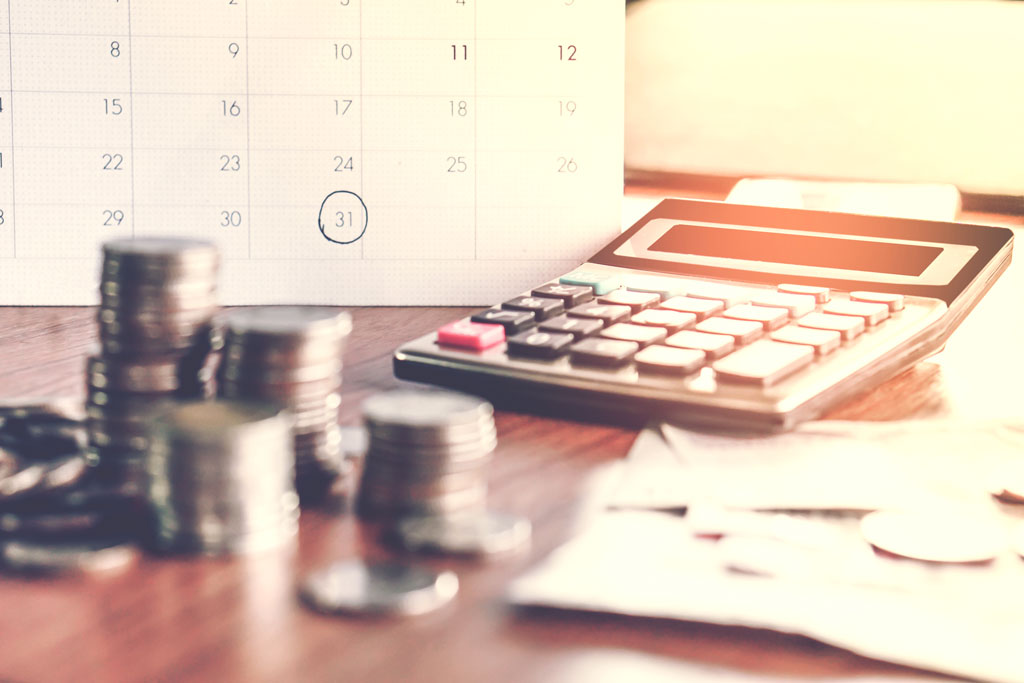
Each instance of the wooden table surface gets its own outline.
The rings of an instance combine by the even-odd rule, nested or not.
[[[239,559],[147,558],[127,573],[109,577],[40,579],[0,577],[0,681],[126,681],[179,680],[270,681],[595,681],[726,680],[730,672],[816,679],[862,675],[915,678],[921,673],[873,661],[804,638],[763,631],[674,622],[541,611],[517,611],[502,600],[507,583],[565,541],[606,466],[626,455],[636,431],[499,411],[497,418],[499,445],[490,472],[490,506],[528,516],[535,527],[531,550],[492,564],[431,558],[429,565],[454,568],[462,585],[456,602],[438,613],[410,619],[329,618],[305,610],[296,599],[296,580],[306,572],[330,559],[391,556],[371,528],[357,523],[349,513],[304,511],[296,549]],[[1024,264],[1016,263],[954,334],[945,351],[831,412],[833,418],[876,420],[941,417],[1021,416]],[[0,398],[84,394],[83,362],[96,338],[92,308],[0,308]],[[368,394],[397,385],[389,367],[393,348],[469,311],[461,308],[354,308],[354,332],[346,357],[343,424],[358,424],[360,403]],[[1021,218],[973,215],[966,219],[1023,227]]]

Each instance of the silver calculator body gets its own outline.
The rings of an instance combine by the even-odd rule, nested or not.
[[[498,405],[585,420],[637,424],[653,417],[713,428],[777,432],[814,417],[846,399],[876,385],[938,350],[1010,262],[1013,232],[1004,228],[667,198],[580,267],[484,311],[405,344],[393,356],[398,378],[439,384],[486,396]]]

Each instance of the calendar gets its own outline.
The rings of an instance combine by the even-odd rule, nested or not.
[[[175,235],[209,238],[222,249],[221,300],[227,304],[314,303],[352,305],[487,304],[563,272],[585,259],[619,231],[622,178],[624,12],[621,3],[590,0],[25,0],[0,0],[0,304],[95,304],[100,245],[111,238]]]

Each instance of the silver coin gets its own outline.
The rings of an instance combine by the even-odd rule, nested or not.
[[[349,314],[332,307],[316,306],[264,306],[260,307],[243,307],[230,310],[224,316],[223,320],[230,333],[245,335],[272,336],[326,337],[332,339],[343,339],[352,331],[351,318]]]
[[[32,397],[30,398],[17,398],[0,400],[0,418],[12,417],[21,418],[36,416],[55,416],[75,420],[84,418],[84,406],[81,399],[70,397]]]
[[[97,541],[66,543],[50,543],[21,540],[13,540],[4,543],[0,552],[0,561],[9,570],[28,573],[99,573],[126,569],[137,561],[139,553],[135,546],[121,541]]]
[[[331,564],[310,573],[303,581],[299,590],[302,600],[315,610],[330,614],[371,615],[417,615],[437,610],[452,600],[458,592],[458,577],[449,570],[437,572],[426,567],[389,563],[367,564],[357,560],[350,560]]]
[[[22,467],[12,474],[0,479],[0,500],[15,498],[29,493],[38,490],[48,471],[46,465],[42,463],[38,463]]]
[[[65,511],[63,512],[33,513],[20,513],[14,512],[0,513],[0,533],[28,536],[45,535],[62,535],[79,534],[93,530],[100,526],[107,517],[105,513],[98,511]]]
[[[925,561],[941,563],[970,563],[990,561],[1007,548],[1007,542],[998,522],[969,513],[962,514],[942,511],[877,511],[868,514],[861,521],[860,528],[863,538],[876,548],[898,556]]]
[[[487,555],[504,554],[519,550],[526,546],[530,540],[532,528],[529,520],[518,516],[487,510],[484,514],[452,517],[411,517],[400,520],[395,532],[403,547],[412,551],[425,551],[462,555]]]
[[[470,395],[441,390],[400,389],[381,393],[370,397],[363,402],[363,415],[371,430],[389,430],[396,441],[404,440],[416,442],[436,436],[443,438],[446,433],[468,430],[472,433],[493,418],[493,408],[489,402]]]

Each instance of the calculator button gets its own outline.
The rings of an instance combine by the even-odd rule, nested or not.
[[[596,334],[603,328],[603,321],[599,319],[587,318],[578,318],[563,316],[558,317],[539,323],[539,329],[550,332],[563,333],[571,334],[576,340]]]
[[[777,329],[785,324],[788,319],[788,311],[784,308],[776,308],[743,304],[728,309],[721,314],[726,318],[759,322],[767,330]]]
[[[665,344],[674,347],[700,350],[704,352],[709,359],[721,358],[732,351],[736,345],[733,337],[726,335],[706,333],[689,330],[685,330],[667,338]]]
[[[601,320],[605,326],[625,320],[631,314],[631,309],[627,306],[604,304],[594,302],[590,302],[570,309],[566,312],[569,316],[576,317],[592,318]]]
[[[742,320],[714,317],[698,323],[695,328],[697,331],[716,334],[731,335],[739,345],[749,343],[763,335],[764,329],[763,324],[757,321]]]
[[[545,320],[564,313],[564,306],[561,300],[556,299],[527,296],[520,296],[503,303],[502,308],[511,310],[532,311],[537,321]]]
[[[691,297],[721,301],[726,308],[740,304],[749,302],[752,295],[751,291],[739,287],[711,282],[698,281],[688,283],[687,290],[687,295]]]
[[[504,327],[506,335],[512,335],[534,326],[536,322],[533,312],[496,309],[489,309],[476,314],[471,317],[472,322],[491,324],[498,324]]]
[[[816,303],[827,303],[831,298],[831,292],[828,287],[794,284],[780,284],[777,288],[779,292],[800,295],[809,295],[815,298]]]
[[[625,289],[633,291],[655,293],[663,300],[668,299],[675,296],[684,294],[686,289],[683,281],[671,278],[667,278],[652,276],[626,276],[624,283]]]
[[[561,299],[565,308],[569,308],[590,301],[594,298],[594,289],[588,286],[571,285],[556,283],[552,283],[536,288],[531,292],[533,296],[540,297]]]
[[[460,320],[440,327],[437,332],[437,341],[442,344],[478,350],[482,350],[498,344],[505,340],[505,329],[499,324],[485,324],[473,322],[466,320]]]
[[[531,330],[509,337],[507,341],[507,351],[509,355],[518,355],[545,358],[554,358],[568,352],[569,345],[573,343],[574,339],[573,335],[565,333],[553,333],[542,331]]]
[[[782,343],[764,339],[743,348],[716,362],[712,366],[720,380],[751,382],[766,386],[773,384],[811,363],[815,354],[814,349],[810,346]]]
[[[565,284],[591,287],[596,295],[602,295],[620,287],[621,283],[621,278],[617,275],[593,271],[582,270],[578,270],[570,273],[559,278],[560,283]]]
[[[817,355],[826,355],[834,350],[839,346],[841,339],[840,331],[791,325],[773,332],[771,336],[773,340],[786,343],[800,344],[813,347]]]
[[[814,312],[805,316],[796,323],[800,326],[817,329],[832,330],[839,332],[844,340],[850,340],[860,335],[865,329],[864,320],[858,317]]]
[[[589,338],[575,343],[570,347],[571,359],[574,363],[597,365],[611,367],[624,365],[630,362],[635,354],[639,349],[639,345],[634,342],[599,338]]]
[[[889,318],[889,309],[886,304],[851,301],[832,301],[823,308],[823,312],[829,314],[853,316],[862,318],[869,327]]]
[[[752,299],[752,303],[760,306],[779,307],[787,309],[789,316],[795,318],[800,317],[814,310],[817,302],[815,297],[808,295],[776,292],[765,292],[757,295]]]
[[[688,374],[696,371],[705,364],[707,357],[703,350],[655,345],[643,349],[638,352],[634,359],[639,370],[644,371],[677,374]]]
[[[611,339],[637,342],[641,348],[664,340],[667,333],[663,328],[622,323],[618,323],[606,328],[600,332],[600,336]]]
[[[697,320],[696,314],[658,308],[660,309],[647,309],[638,313],[631,318],[631,322],[636,324],[656,326],[665,328],[670,334],[685,328],[691,327]]]
[[[606,295],[599,297],[599,302],[609,304],[630,306],[631,312],[636,313],[642,310],[658,304],[661,300],[659,295],[655,293],[630,291],[622,289],[618,289],[611,292]]]
[[[850,299],[854,301],[874,303],[882,303],[886,304],[890,312],[897,312],[904,309],[904,296],[901,294],[860,291],[850,292]]]
[[[661,304],[661,308],[691,313],[695,315],[698,320],[702,320],[712,315],[721,311],[725,308],[724,304],[720,301],[709,299],[702,299],[685,296],[678,296],[667,300]]]

